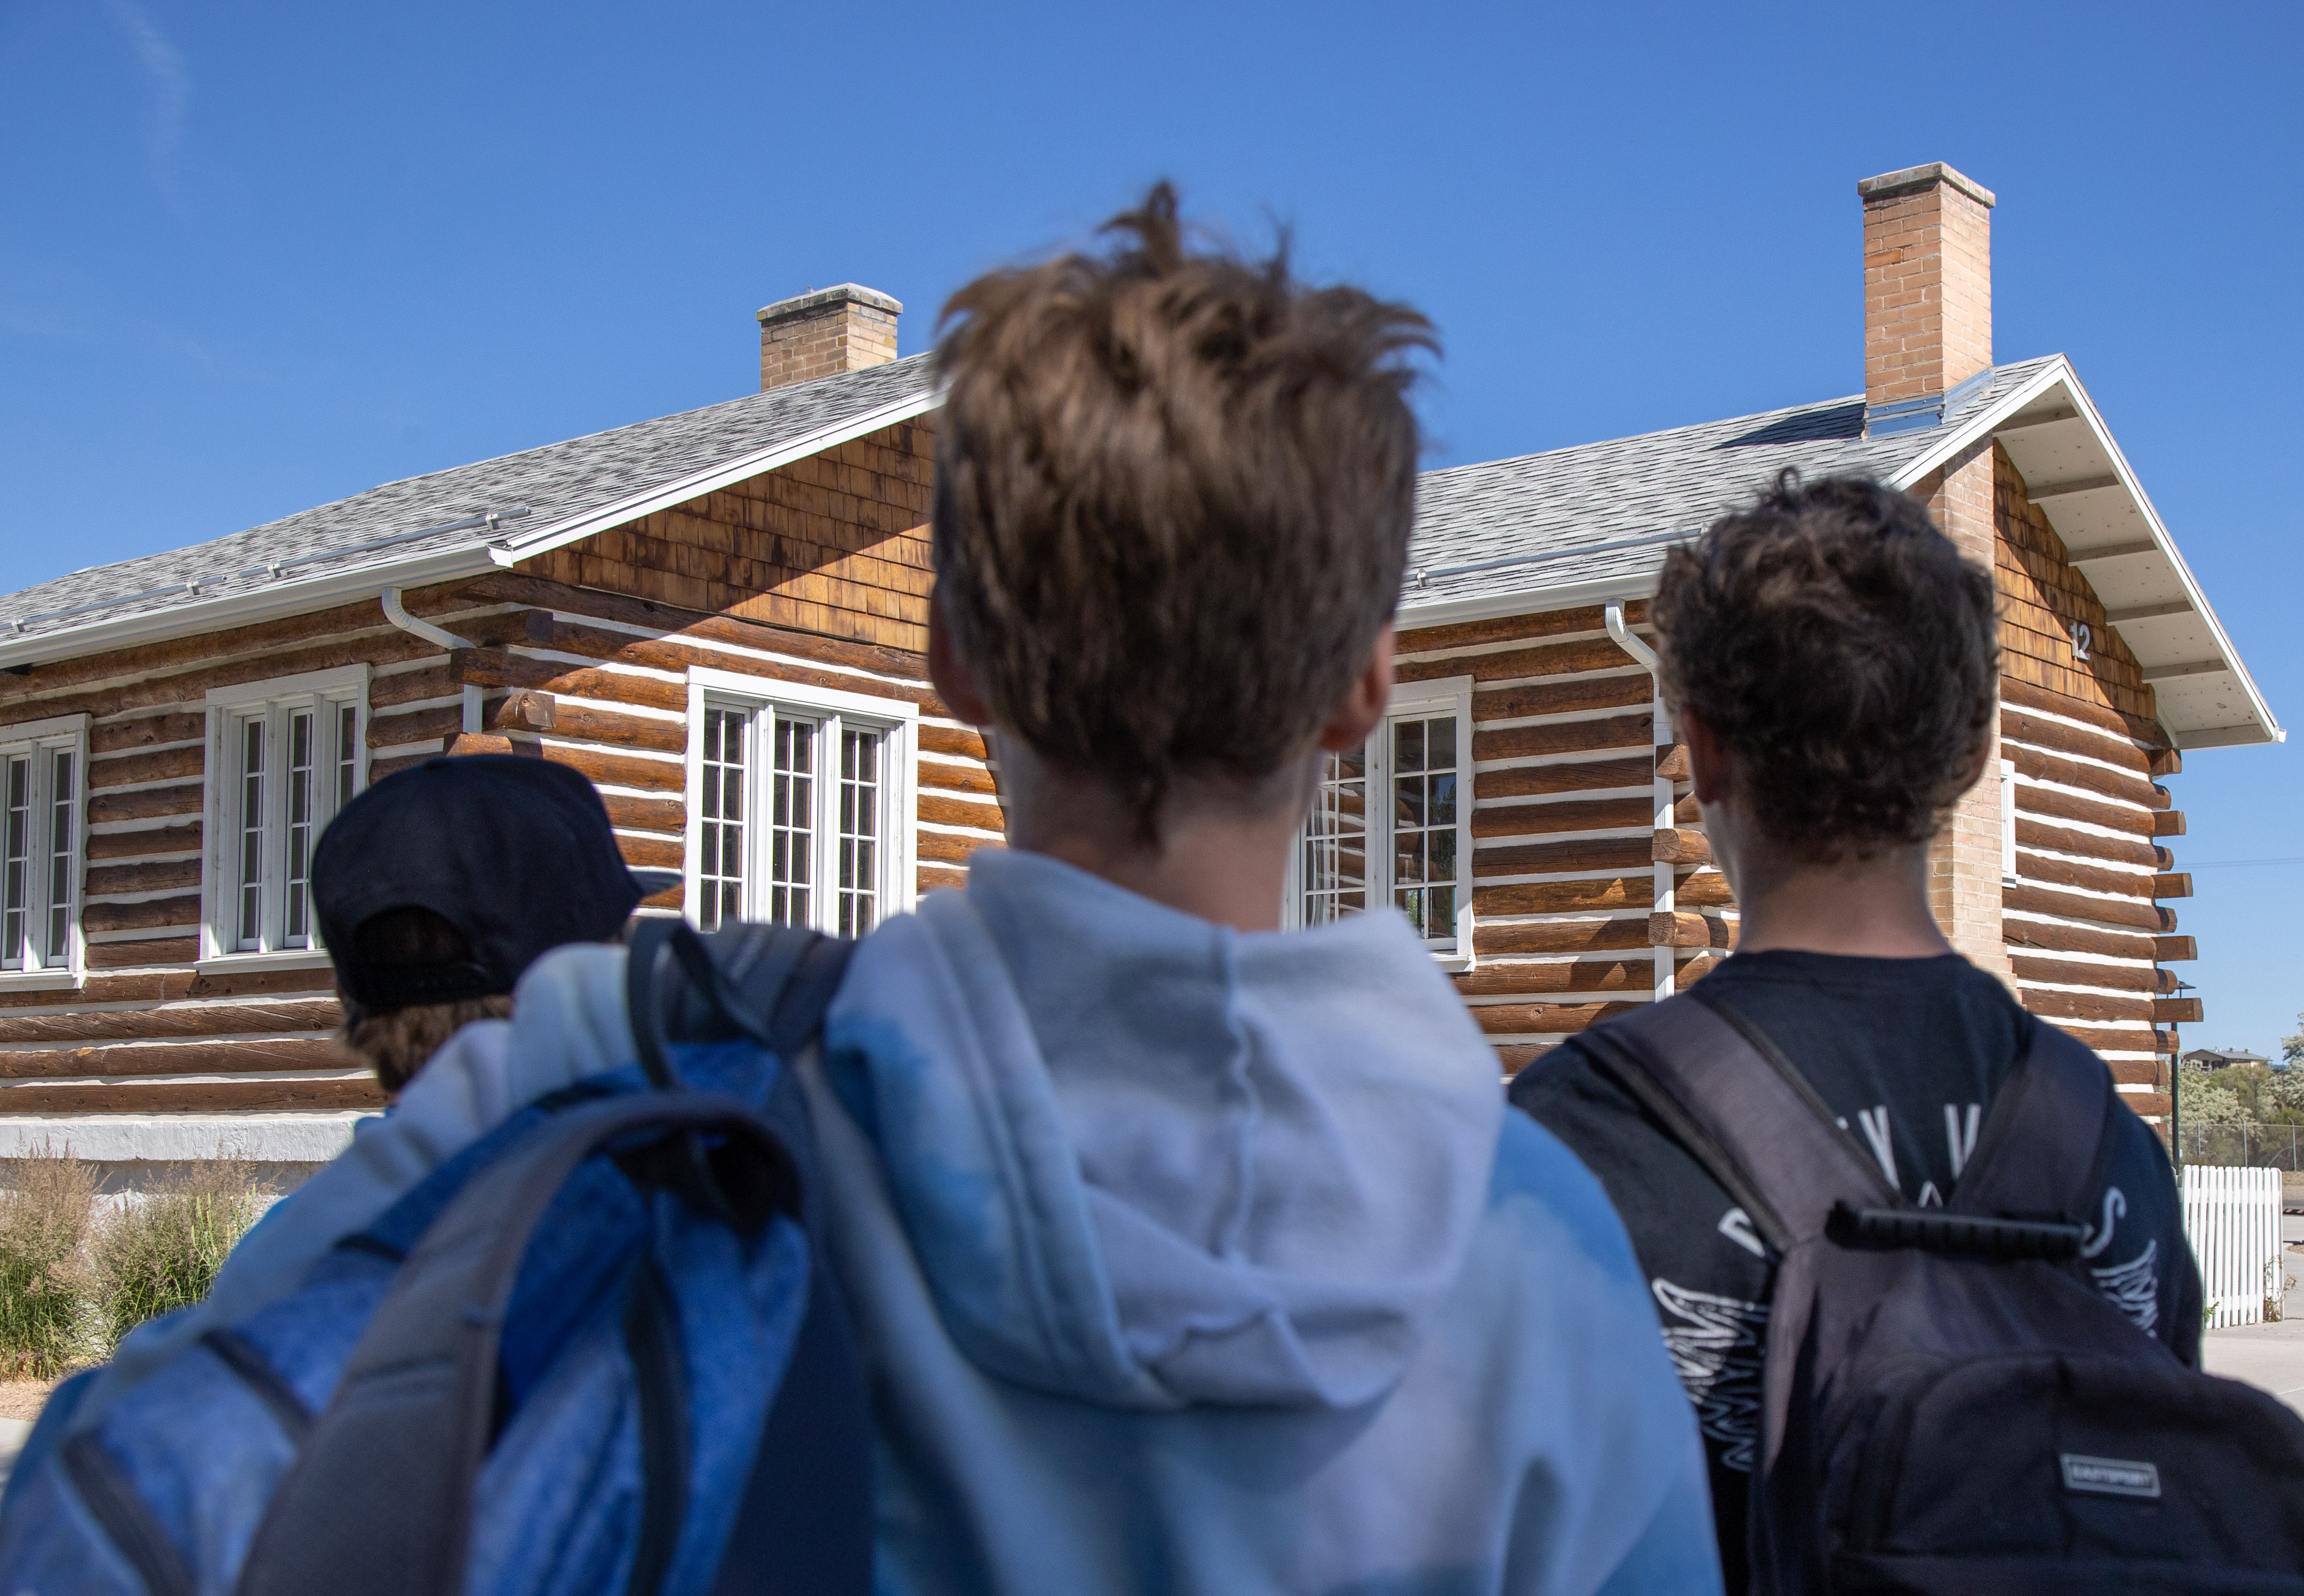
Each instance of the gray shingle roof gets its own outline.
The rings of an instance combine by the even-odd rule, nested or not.
[[[1936,427],[1867,439],[1863,398],[1856,396],[1514,458],[1426,472],[1420,479],[1407,606],[1524,592],[1614,577],[1636,577],[1660,566],[1672,534],[1695,532],[1792,466],[1807,476],[1864,473],[1885,480],[1940,438]],[[2050,361],[2044,360],[2001,367],[1943,423],[1946,425],[2010,392]],[[1629,542],[1636,545],[1580,555],[1578,549]],[[1511,561],[1469,573],[1454,568]]]
[[[790,443],[930,390],[930,356],[919,355],[859,371],[781,388],[523,452],[397,481],[249,530],[181,549],[87,569],[0,598],[0,637],[36,639],[43,633],[173,609],[263,587],[278,580],[267,567],[291,563],[293,577],[316,577],[418,559],[535,531],[617,503],[742,456]],[[376,542],[521,505],[530,513],[497,527],[470,526],[373,548]],[[78,610],[68,617],[27,620],[60,610]],[[198,580],[197,597],[182,585]]]

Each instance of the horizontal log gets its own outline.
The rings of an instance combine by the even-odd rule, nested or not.
[[[2146,964],[2118,964],[2080,963],[2022,955],[2011,955],[2011,965],[2020,982],[2092,987],[2116,990],[2152,993],[2173,989],[2173,975]]]
[[[2167,793],[2153,783],[2098,766],[2019,745],[2005,745],[2003,755],[2020,776],[2085,791],[2148,810],[2167,808]]]
[[[1623,1002],[1589,1004],[1477,1005],[1470,1011],[1485,1034],[1573,1033],[1640,1006]]]
[[[2185,817],[2182,812],[2170,811],[2157,813],[2153,816],[2150,835],[2156,836],[2181,836],[2186,833]]]
[[[685,711],[688,688],[682,683],[533,658],[500,649],[454,650],[450,658],[450,675],[457,683],[513,689],[535,689],[553,692],[556,698],[573,697],[663,709]]]
[[[1702,823],[1701,808],[1692,794],[1676,801],[1673,807],[1673,819],[1676,827],[1690,828],[1700,827]]]
[[[178,711],[91,726],[88,737],[91,756],[144,750],[168,744],[206,742],[207,715],[199,711]]]
[[[484,732],[459,732],[445,740],[445,755],[451,758],[488,755],[515,756],[520,750],[508,734]]]
[[[201,898],[196,894],[125,904],[89,904],[82,911],[82,929],[89,933],[199,925]]]
[[[555,699],[548,693],[525,689],[507,692],[502,698],[484,700],[484,725],[492,730],[546,732],[554,730],[557,720]],[[652,727],[671,723],[643,721],[640,723]]]
[[[453,737],[462,731],[463,710],[458,704],[382,715],[371,715],[368,722],[366,743],[370,750],[388,750],[411,744]]]
[[[437,655],[437,647],[387,625],[376,630],[328,636],[325,641],[282,651],[235,656],[207,652],[202,668],[160,675],[140,675],[115,685],[62,695],[41,704],[41,712],[53,714],[83,711],[100,718],[123,717],[140,709],[167,709],[200,701],[212,688],[241,685],[358,664],[377,666]]]
[[[1718,954],[1707,953],[1704,955],[1680,962],[1675,969],[1674,979],[1675,990],[1684,990],[1718,968],[1725,960]]]
[[[2079,1040],[2099,1053],[2121,1052],[2147,1054],[2169,1052],[2173,1047],[2173,1033],[2139,1026],[2095,1025],[2080,1022],[2066,1027]]]
[[[923,790],[917,796],[919,819],[934,824],[970,828],[996,834],[1004,833],[1005,822],[1002,809],[995,803],[985,803]]]
[[[2155,938],[2149,935],[2028,921],[2003,920],[2003,941],[2012,947],[2033,948],[2050,953],[2081,953],[2149,963],[2156,957]]]
[[[1541,964],[1486,964],[1451,977],[1461,995],[1468,997],[1531,997],[1553,993],[1625,992],[1651,993],[1654,984],[1654,961],[1648,954],[1638,951],[1626,957],[1552,962]]]
[[[355,1068],[359,1061],[331,1037],[222,1042],[136,1043],[77,1048],[0,1051],[0,1079],[60,1079],[93,1076],[121,1078],[145,1075],[257,1073]],[[5,1092],[0,1092],[0,1106],[6,1103]]]
[[[85,875],[84,890],[89,897],[162,891],[175,888],[198,888],[201,881],[201,860],[196,859],[89,867]]]
[[[918,729],[918,746],[925,751],[989,763],[989,751],[981,734],[976,731],[924,723]],[[1486,757],[1479,754],[1476,745],[1476,758]]]
[[[2117,1100],[2147,1121],[2165,1120],[2171,1110],[2170,1097],[2165,1092],[2122,1092]]]
[[[0,1090],[0,1116],[50,1116],[77,1114],[210,1114],[283,1111],[322,1112],[382,1108],[386,1099],[373,1078],[347,1077],[336,1079],[198,1082],[194,1083],[125,1081],[92,1085],[27,1085]]]
[[[197,957],[198,939],[191,936],[89,944],[84,960],[91,970],[143,968],[171,964],[188,965]]]
[[[203,826],[197,823],[131,831],[95,834],[87,838],[86,856],[90,862],[143,858],[157,854],[199,852],[202,844]]]
[[[110,1003],[158,1003],[229,997],[330,991],[334,978],[330,970],[241,970],[227,975],[201,976],[184,969],[142,971],[123,974],[89,974],[72,991],[0,990],[0,1011],[28,1008],[79,1009],[84,1006]],[[135,946],[125,944],[101,944],[105,947]]]
[[[923,895],[933,890],[964,887],[967,879],[965,870],[937,863],[923,863],[916,867],[916,890]]]
[[[765,623],[681,608],[631,596],[576,587],[527,574],[501,572],[473,579],[468,589],[473,595],[642,627],[700,642],[719,642],[779,652],[847,669],[926,680],[926,657],[906,649],[832,638]]]
[[[1646,788],[1654,781],[1648,759],[1631,759],[1556,762],[1476,773],[1474,786],[1475,799],[1511,798],[1614,788]]]
[[[2151,1020],[2154,1002],[2148,998],[2100,993],[2073,992],[2026,989],[2020,994],[2023,1006],[2029,1013],[2047,1018],[2107,1022]]]
[[[613,827],[621,830],[643,831],[679,836],[685,834],[686,811],[683,802],[631,796],[620,794],[601,794]]]
[[[200,813],[204,802],[201,785],[195,783],[183,785],[147,789],[131,792],[91,794],[86,806],[88,821],[90,825]]]
[[[1514,1076],[1533,1064],[1557,1044],[1543,1043],[1520,1043],[1497,1046],[1495,1049],[1502,1073],[1508,1078]]]
[[[2156,778],[2180,775],[2183,769],[2181,752],[2173,749],[2158,749],[2150,751],[2147,753],[2147,765],[2149,775]]]
[[[2075,726],[2011,706],[2003,706],[2000,733],[2003,740],[2029,744],[2055,753],[2104,760],[2137,777],[2148,781],[2152,774],[2147,755],[2125,735],[2110,734],[2095,727]]]
[[[1579,921],[1550,921],[1512,925],[1488,925],[1475,921],[1475,949],[1478,955],[1529,954],[1585,954],[1648,947],[1647,921],[1637,916]]]
[[[1697,829],[1667,828],[1652,833],[1651,857],[1654,862],[1706,866],[1714,861],[1706,833]]]
[[[2123,1059],[2105,1062],[2116,1085],[2156,1087],[2161,1084],[2163,1067],[2157,1061],[2132,1060]],[[2122,1098],[2124,1101],[2133,1101],[2130,1099]]]
[[[919,860],[953,866],[963,866],[979,848],[1001,845],[984,839],[948,833],[922,831],[917,834],[916,856]]]
[[[2164,864],[2164,849],[2134,836],[2110,836],[2050,825],[2027,817],[2020,811],[2016,823],[2016,836],[2020,848],[2068,853],[2102,862],[2151,867]]]
[[[0,1016],[0,1044],[75,1041],[147,1041],[162,1039],[203,1037],[266,1031],[331,1031],[343,1023],[341,1005],[332,997],[276,1003],[236,1003],[38,1015]]]
[[[2165,747],[2169,742],[2164,730],[2152,722],[2123,715],[2100,704],[2075,699],[2004,675],[1999,684],[2003,703],[2079,720],[2148,747]]]
[[[1531,683],[1495,690],[1476,692],[1472,706],[1476,723],[1648,705],[1654,696],[1650,678],[1643,672],[1622,676],[1583,678],[1557,683]]]
[[[2080,821],[2117,832],[2143,836],[2155,835],[2154,817],[2140,811],[2056,790],[2020,785],[2014,789],[2016,809],[2020,816],[2029,815],[2053,819]]]
[[[2151,1017],[2156,1023],[2165,1024],[2200,1023],[2204,1021],[2203,1000],[2194,998],[2170,997],[2155,999],[2152,1005]]]
[[[1562,832],[1652,827],[1656,811],[1646,797],[1519,804],[1474,811],[1471,828],[1476,838],[1527,836]]]
[[[1614,669],[1636,661],[1611,638],[1605,636],[1471,655],[1461,655],[1436,660],[1402,661],[1395,666],[1395,682],[1406,683],[1470,675],[1476,683]]]
[[[2187,898],[2193,896],[2192,876],[2188,872],[2162,872],[2152,877],[2153,896],[2156,899]]]
[[[1606,623],[1602,607],[1588,606],[1401,631],[1397,646],[1402,654],[1604,631]],[[1626,623],[1637,628],[1647,620],[1647,600],[1634,600],[1625,606]]]
[[[2023,881],[2132,896],[2140,901],[2149,897],[2153,878],[2147,874],[2116,870],[2020,850],[2018,856],[2018,875]]]
[[[1472,733],[1472,757],[1478,760],[1534,759],[1554,753],[1598,753],[1613,749],[1641,749],[1650,746],[1648,736],[1656,717],[1647,715],[1613,715],[1605,719],[1554,721],[1547,726],[1514,726]]]
[[[685,846],[682,841],[666,837],[619,836],[616,842],[626,864],[635,868],[661,869],[683,869],[685,865]]]
[[[544,759],[576,769],[597,785],[635,788],[652,793],[685,793],[686,766],[664,760],[648,760],[589,746],[573,747],[554,744],[544,747]]]
[[[2164,871],[2173,869],[2174,860],[2173,853],[2164,846],[2155,844],[2149,845],[2152,856],[2148,862],[2158,870]]]
[[[1601,879],[1560,880],[1481,887],[1476,888],[1473,896],[1475,918],[1563,913],[1588,913],[1646,907],[1654,901],[1653,881],[1644,877],[1619,877]]]
[[[1676,782],[1685,782],[1692,779],[1688,744],[1681,743],[1656,751],[1654,774],[1657,777]]]
[[[1650,862],[1650,845],[1640,837],[1590,838],[1552,844],[1528,844],[1475,849],[1472,870],[1476,878],[1511,875],[1583,872],[1603,870],[1636,872]]]
[[[91,760],[89,769],[89,788],[93,792],[165,781],[202,777],[204,771],[204,744],[193,744],[140,753],[126,754]]]
[[[563,622],[552,627],[551,647],[557,652],[578,654],[608,662],[680,674],[698,666],[735,671],[759,679],[763,683],[787,683],[863,693],[872,697],[916,704],[935,714],[944,710],[932,688],[795,662],[761,660],[716,649],[707,643],[677,637],[642,638],[625,632]]]
[[[415,753],[389,759],[371,758],[367,779],[371,786],[405,770],[417,768],[432,760],[444,757],[445,750],[439,748],[428,748]]]
[[[998,790],[996,782],[991,772],[982,766],[950,764],[940,761],[922,760],[917,766],[917,782],[920,788],[978,794],[997,801]]]
[[[688,726],[685,718],[673,722],[562,701],[555,698],[553,734],[558,739],[593,742],[623,749],[682,754],[687,751]]]
[[[1724,876],[1716,870],[1706,870],[1683,878],[1675,883],[1675,908],[1732,907],[1735,900]]]
[[[2095,923],[2132,927],[2147,931],[2164,933],[2174,930],[2173,912],[2139,900],[2088,897],[2078,894],[2026,884],[2003,886],[2003,909],[2017,912],[2055,915]]]
[[[1647,925],[1650,946],[1678,947],[1726,947],[1731,945],[1732,930],[1720,917],[1685,911],[1651,913]]]
[[[372,713],[407,703],[458,696],[462,685],[453,677],[444,654],[437,663],[414,669],[370,677],[367,701]]]
[[[2164,963],[2189,962],[2197,961],[2198,956],[2196,938],[2190,936],[2160,936],[2154,938],[2154,955],[2157,961]]]

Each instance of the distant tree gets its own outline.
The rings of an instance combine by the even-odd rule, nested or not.
[[[2282,1046],[2283,1060],[2292,1065],[2304,1060],[2304,1030],[2299,1033],[2283,1038]],[[2300,1024],[2304,1024],[2304,1013],[2299,1013]]]
[[[2213,1074],[2190,1069],[2177,1070],[2181,1119],[2186,1127],[2240,1124],[2252,1117],[2248,1107],[2235,1092],[2215,1076],[2231,1073],[2224,1070]]]

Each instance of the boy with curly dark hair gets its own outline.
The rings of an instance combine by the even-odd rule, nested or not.
[[[1982,775],[1995,718],[1998,647],[1993,577],[1963,560],[1915,499],[1866,480],[1801,483],[1790,474],[1667,560],[1653,607],[1664,694],[1684,743],[1711,852],[1734,892],[1741,916],[1735,953],[1699,983],[1704,1005],[1773,1045],[1911,1205],[1941,1208],[1952,1192],[1997,1090],[2019,1064],[2035,1023],[1999,981],[1952,951],[1930,912],[1928,848],[1948,810]],[[1747,1581],[1747,1524],[1775,1258],[1747,1212],[1611,1061],[1604,1039],[1569,1041],[1529,1066],[1512,1083],[1511,1099],[1563,1138],[1602,1180],[1629,1227],[1677,1367],[1705,1437],[1728,1586]],[[2166,1157],[2143,1122],[2119,1108],[2088,1210],[2094,1222],[2081,1251],[2100,1291],[2194,1365],[2202,1329],[2198,1291]]]

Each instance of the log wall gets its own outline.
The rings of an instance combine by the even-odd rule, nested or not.
[[[196,637],[61,661],[0,678],[0,726],[86,710],[91,717],[84,915],[89,968],[79,991],[0,991],[0,1115],[227,1114],[371,1108],[382,1100],[372,1080],[330,1036],[342,1019],[326,968],[198,974],[207,691],[358,662],[369,666],[368,780],[436,757],[461,728],[463,685],[480,683],[489,726],[521,751],[573,766],[597,785],[630,863],[678,869],[685,858],[688,667],[698,665],[919,704],[918,871],[921,889],[958,881],[967,854],[1001,834],[1002,820],[982,741],[947,715],[926,681],[927,509],[933,435],[914,421],[842,446],[500,573],[406,593],[407,608],[477,645],[452,652],[388,625],[376,599]],[[553,696],[551,726],[537,728],[533,692]],[[677,908],[677,890],[651,902]]]

